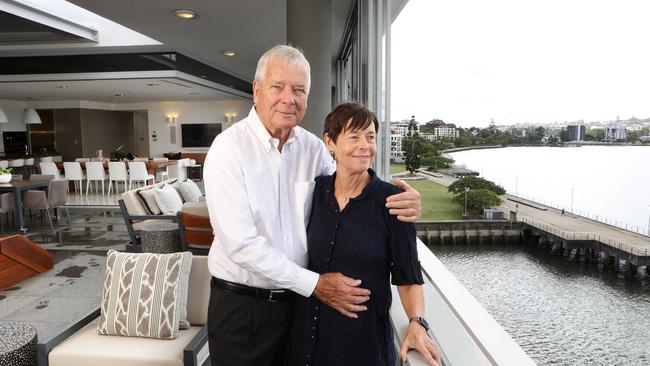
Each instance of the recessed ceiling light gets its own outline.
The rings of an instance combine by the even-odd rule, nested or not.
[[[68,88],[68,86],[62,85],[58,85],[54,87],[60,89],[64,89]]]
[[[184,19],[194,19],[197,17],[197,13],[195,11],[188,9],[178,9],[173,13],[178,17]]]
[[[161,84],[153,83],[148,83],[150,84],[145,84],[150,87],[156,86],[158,86]]]
[[[231,57],[236,55],[236,52],[232,50],[224,50],[223,52],[222,50],[223,55]]]
[[[189,95],[197,95],[200,93],[196,92],[191,92],[193,93],[189,93]]]
[[[115,97],[121,97],[126,96],[126,94],[118,93],[119,94],[114,94]]]

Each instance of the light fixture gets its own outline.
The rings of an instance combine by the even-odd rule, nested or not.
[[[229,112],[225,113],[225,121],[228,123],[232,123],[234,122],[234,118],[238,115],[236,113],[232,113]]]
[[[177,122],[177,115],[171,115],[171,114],[166,116],[167,123],[171,126],[176,126]]]
[[[23,116],[23,123],[28,124],[41,124],[42,122],[39,115],[35,109],[33,108],[27,108]]]
[[[5,113],[0,106],[0,123],[8,123],[8,119]]]
[[[188,9],[178,9],[173,13],[178,17],[184,19],[194,19],[198,16],[196,12],[192,10]]]
[[[222,51],[223,55],[230,57],[234,56],[236,55],[236,51],[230,50],[224,50]]]

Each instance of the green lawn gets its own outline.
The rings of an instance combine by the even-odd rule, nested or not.
[[[405,170],[405,165],[403,164],[390,164],[390,174],[393,174],[406,171]]]
[[[419,221],[457,220],[462,219],[461,212],[461,207],[456,203],[452,201],[453,195],[447,192],[447,187],[427,180],[410,180],[406,182],[421,194],[422,204],[422,216]]]
[[[456,203],[452,201],[453,195],[447,192],[447,187],[427,180],[407,180],[407,183],[420,192],[422,200],[422,216],[419,221],[457,220],[462,219],[460,206]],[[406,171],[404,164],[390,164],[390,174],[393,174]]]

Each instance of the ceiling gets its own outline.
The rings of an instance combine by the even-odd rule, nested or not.
[[[162,43],[157,49],[177,52],[244,80],[252,81],[257,60],[264,51],[277,44],[287,43],[287,0],[110,0],[67,0],[74,4]],[[148,98],[152,100],[207,100],[218,96],[218,98],[233,97],[218,90],[211,90],[210,85],[188,84],[200,93],[189,95],[186,88],[162,84],[160,89],[149,87],[150,79],[132,79],[126,80],[74,81],[70,88],[51,90],[57,83],[53,81],[39,83],[3,81],[0,85],[0,98],[15,99],[31,98],[37,100],[67,99],[71,98],[84,100],[115,101],[110,95],[127,94],[117,102],[136,102]],[[335,56],[353,0],[329,0],[331,4],[332,30],[331,53]],[[76,54],[102,53],[102,51],[91,46],[70,48],[44,48],[40,50],[35,46],[22,52],[31,55],[69,54],[73,49]],[[174,16],[174,9],[193,9],[199,16],[193,20],[184,20]],[[394,16],[407,0],[393,0]],[[236,51],[236,56],[229,57],[222,54],[226,50]],[[130,51],[138,52],[137,46]],[[13,52],[14,56],[21,52]]]
[[[286,0],[187,0],[183,1],[175,0],[70,0],[76,5],[163,43],[168,48],[251,82],[258,57],[266,50],[277,44],[286,42]],[[192,9],[199,15],[195,20],[185,20],[174,16],[174,9]],[[223,50],[233,50],[237,52],[237,56],[229,57],[222,54]]]

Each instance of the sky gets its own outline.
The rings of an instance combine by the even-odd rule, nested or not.
[[[437,118],[464,127],[486,127],[493,118],[496,124],[568,122],[582,120],[586,122],[650,117],[650,33],[647,19],[650,9],[650,1],[634,0],[488,0],[409,0],[391,27],[391,120],[407,119],[413,115],[421,123]]]

